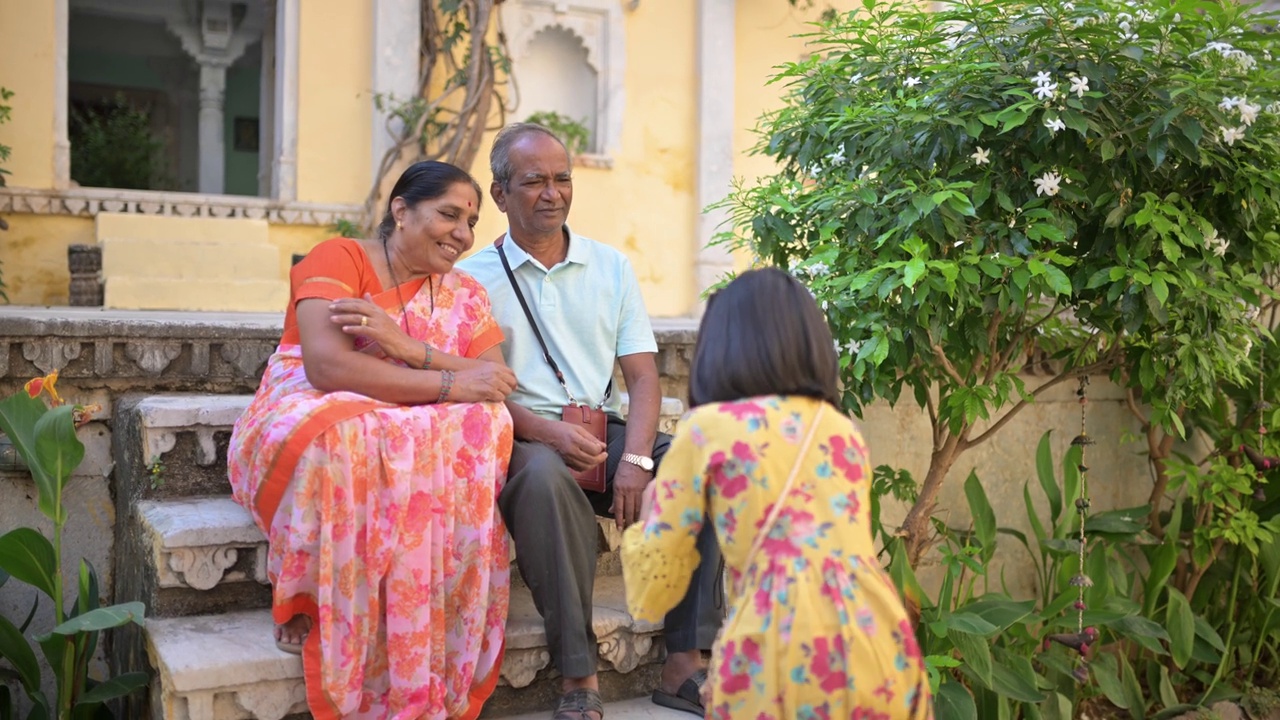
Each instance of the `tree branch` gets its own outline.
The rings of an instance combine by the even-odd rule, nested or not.
[[[946,374],[955,382],[963,387],[969,385],[958,372],[945,353],[941,346],[935,343],[931,343],[931,350]]]
[[[1020,411],[1049,389],[1067,380],[1097,372],[1110,366],[1113,362],[1112,357],[1082,367],[1065,371],[1040,385],[1030,393],[1031,400],[1023,398],[976,438],[964,441],[961,447],[965,450],[980,444],[988,439],[1002,428]]]
[[[1131,413],[1141,424],[1142,429],[1145,431],[1150,427],[1150,420],[1141,411],[1138,407],[1135,395],[1132,388],[1126,388],[1126,393],[1125,397],[1127,406]]]

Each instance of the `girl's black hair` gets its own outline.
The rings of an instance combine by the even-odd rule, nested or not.
[[[422,161],[413,164],[404,171],[396,182],[388,198],[386,211],[378,229],[378,238],[385,242],[395,227],[396,221],[392,212],[392,202],[397,197],[403,198],[410,210],[423,200],[431,200],[442,196],[456,183],[468,183],[475,189],[478,199],[482,199],[483,194],[479,186],[469,173],[458,167],[448,163],[436,161]]]
[[[839,364],[830,330],[811,293],[797,279],[775,267],[746,271],[710,297],[698,334],[690,375],[689,396],[692,406],[764,395],[799,395],[824,400],[840,408]]]

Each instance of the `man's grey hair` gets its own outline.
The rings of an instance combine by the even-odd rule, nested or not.
[[[570,155],[567,146],[552,130],[540,124],[528,122],[520,122],[507,125],[495,137],[490,154],[490,167],[494,181],[502,186],[504,190],[509,190],[509,184],[514,171],[510,158],[511,147],[519,140],[533,134],[543,134],[553,139],[565,149],[566,155]]]

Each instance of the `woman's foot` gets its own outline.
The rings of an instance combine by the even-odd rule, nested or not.
[[[282,651],[294,654],[301,654],[303,645],[311,628],[311,617],[301,614],[297,614],[286,623],[275,626],[274,634],[277,647]]]

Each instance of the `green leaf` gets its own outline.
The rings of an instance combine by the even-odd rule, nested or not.
[[[1101,157],[1104,162],[1108,161],[1115,157],[1116,153],[1116,148],[1113,142],[1109,139],[1103,141],[1100,146],[1100,151]]]
[[[1079,112],[1069,108],[1064,110],[1060,113],[1060,117],[1068,128],[1076,131],[1082,136],[1087,135],[1088,125],[1084,116]]]
[[[998,662],[993,668],[993,688],[997,693],[1018,701],[1030,703],[1038,703],[1044,700],[1044,696],[1037,688],[1037,676],[1027,658],[1002,652]]]
[[[94,610],[67,620],[53,629],[51,634],[68,636],[86,632],[98,631],[122,626],[132,622],[142,626],[145,613],[145,605],[141,602],[128,602]]]
[[[1169,637],[1165,629],[1151,620],[1138,616],[1128,616],[1102,623],[1124,637],[1134,640],[1147,649],[1157,654],[1167,654],[1160,641],[1168,642]]]
[[[1104,533],[1129,535],[1138,533],[1145,529],[1145,524],[1148,508],[1129,508],[1093,514],[1088,517],[1085,524],[1085,533]]]
[[[1169,599],[1166,615],[1166,625],[1168,629],[1170,652],[1178,668],[1185,668],[1191,657],[1195,636],[1194,616],[1187,598],[1175,588],[1170,585],[1167,589]],[[1168,705],[1176,703],[1165,703]]]
[[[1164,306],[1169,294],[1169,289],[1167,283],[1158,275],[1152,278],[1151,288],[1160,304]]]
[[[985,492],[975,472],[972,470],[965,482],[964,490],[967,497],[976,535],[982,547],[982,554],[985,559],[990,559],[994,554],[996,547],[996,519]]]
[[[907,288],[913,288],[916,283],[924,274],[926,269],[925,261],[921,258],[917,257],[909,261],[904,268],[903,283]]]
[[[41,670],[35,654],[27,640],[14,624],[6,617],[0,614],[0,656],[7,660],[17,672],[23,686],[28,692],[39,689],[41,685]]]
[[[1072,704],[1070,699],[1059,692],[1052,692],[1047,699],[1040,707],[1044,720],[1073,720]]]
[[[937,720],[977,720],[977,713],[974,701],[968,690],[960,683],[946,676],[938,688],[935,700],[935,711]]]
[[[1224,641],[1215,629],[1201,616],[1197,615],[1194,620],[1196,635],[1207,643],[1213,648],[1223,653],[1227,652]]]
[[[132,672],[123,674],[104,682],[98,684],[81,696],[78,705],[89,705],[101,703],[128,695],[146,686],[150,680],[149,674],[144,672]]]
[[[1126,701],[1126,708],[1135,720],[1144,720],[1146,708],[1145,696],[1138,682],[1133,669],[1124,655],[1120,655],[1119,659],[1120,665],[1122,686]]]
[[[993,686],[993,663],[990,646],[987,640],[981,636],[961,631],[948,631],[947,636],[961,653],[963,659],[968,666],[980,679],[983,683],[989,687]]]
[[[1150,567],[1144,586],[1144,606],[1143,614],[1149,616],[1153,610],[1160,591],[1176,567],[1177,558],[1180,550],[1178,540],[1180,533],[1182,510],[1182,500],[1180,497],[1175,503],[1169,524],[1165,529],[1165,540],[1151,552]]]
[[[57,565],[57,561],[53,546],[48,539],[33,528],[22,527],[13,530],[0,537],[0,567],[17,579],[39,589],[52,599],[57,594],[55,576]]]
[[[1093,677],[1097,683],[1099,688],[1111,703],[1122,709],[1128,709],[1128,699],[1125,693],[1123,683],[1120,677],[1120,672],[1115,655],[1108,653],[1101,653],[1090,663]]]
[[[1168,668],[1161,665],[1159,669],[1160,679],[1158,686],[1158,691],[1162,705],[1166,707],[1174,707],[1180,704],[1176,693],[1170,679]]]
[[[10,440],[31,471],[37,490],[37,503],[41,512],[55,522],[60,521],[56,507],[57,494],[54,480],[45,470],[37,455],[35,429],[38,422],[49,410],[41,398],[31,398],[26,391],[17,391],[0,402],[0,429]]]
[[[998,632],[999,628],[978,615],[965,612],[954,612],[943,618],[943,623],[949,631],[953,630],[983,636],[988,636]]]
[[[83,459],[85,450],[83,445],[76,436],[73,415],[74,407],[70,405],[63,405],[54,408],[42,416],[37,422],[34,429],[36,456],[39,463],[57,484],[59,494],[67,479]]]
[[[959,608],[957,612],[976,616],[981,618],[995,627],[997,631],[1002,632],[1032,615],[1036,609],[1034,601],[1026,601],[1018,602],[998,593],[988,593],[969,603]]]
[[[1050,440],[1052,430],[1044,432],[1037,447],[1036,460],[1037,477],[1048,501],[1050,509],[1051,525],[1056,525],[1061,517],[1063,502],[1055,475]]]

